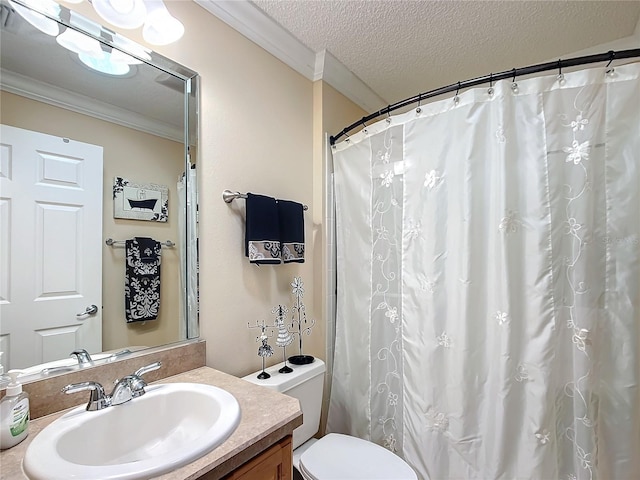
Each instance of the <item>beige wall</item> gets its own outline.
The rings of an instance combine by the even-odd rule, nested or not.
[[[273,323],[272,308],[280,303],[290,308],[293,302],[290,284],[295,276],[301,276],[305,286],[305,303],[308,318],[317,320],[312,335],[304,338],[305,352],[324,359],[326,343],[322,304],[322,190],[322,173],[313,162],[318,146],[314,142],[314,84],[191,1],[168,1],[167,8],[187,27],[184,37],[173,45],[150,48],[198,72],[201,78],[200,133],[198,158],[200,205],[200,315],[201,337],[207,341],[207,365],[235,375],[245,375],[260,368],[260,359],[257,355],[256,330],[249,330],[246,325],[262,319]],[[220,198],[224,189],[259,193],[297,201],[309,205],[305,218],[306,262],[302,264],[257,267],[249,264],[244,255],[244,201],[238,200],[228,205]],[[339,129],[353,119],[335,120],[341,115],[340,100],[330,101],[330,120],[322,127]],[[89,5],[83,4],[67,6],[99,21]],[[144,45],[140,30],[128,31],[121,30],[122,34]],[[282,361],[282,350],[277,349],[269,364]],[[291,346],[286,353],[297,353]]]
[[[138,236],[148,236],[163,241],[170,239],[178,244],[177,221],[178,210],[176,184],[177,177],[184,169],[184,153],[182,144],[178,143],[5,92],[0,92],[1,120],[4,124],[67,138],[104,147],[103,154],[103,237],[122,240]],[[155,346],[179,340],[178,312],[179,304],[177,282],[179,271],[179,248],[162,249],[161,305],[159,317],[154,321],[127,324],[124,315],[124,248],[104,246],[102,251],[103,277],[103,350],[107,351],[135,345]],[[113,200],[112,196],[113,180],[114,176],[123,176],[134,182],[160,184],[169,186],[169,220],[165,223],[118,219],[113,219]]]

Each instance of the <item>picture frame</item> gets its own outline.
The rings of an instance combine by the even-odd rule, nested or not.
[[[113,191],[114,207],[114,218],[161,222],[168,222],[168,186],[149,183],[144,184],[138,183],[134,183],[125,178],[116,176],[114,179]]]

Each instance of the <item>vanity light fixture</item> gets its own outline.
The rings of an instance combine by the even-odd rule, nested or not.
[[[61,33],[59,23],[46,16],[59,17],[61,8],[54,0],[21,0],[34,10],[25,7],[13,1],[9,0],[10,5],[29,23],[47,35],[55,36],[58,44],[75,53],[83,64],[92,69],[110,75],[121,76],[129,73],[132,65],[143,63],[143,60],[151,60],[149,50],[119,35],[112,32],[112,39],[115,49],[103,46],[96,38],[101,38],[101,26],[82,18],[74,11],[69,12],[69,24],[91,33],[94,38],[70,27],[63,28]],[[96,11],[104,20],[123,28],[135,28],[143,25],[143,36],[147,42],[156,45],[166,45],[179,39],[184,33],[184,25],[169,13],[162,0],[90,0]],[[85,0],[66,0],[67,3],[79,3]]]
[[[143,27],[143,38],[152,45],[166,45],[174,42],[180,39],[184,33],[184,27],[182,23],[170,14],[162,0],[144,0],[147,7],[147,19]]]
[[[104,20],[113,25],[121,28],[132,29],[142,26],[145,22],[147,11],[145,4],[142,0],[92,0],[92,4],[95,10]]]
[[[97,59],[101,59],[104,58],[104,53],[101,47],[100,42],[82,33],[71,28],[66,28],[61,34],[56,37],[56,42],[63,47],[79,55],[90,56]]]
[[[9,3],[13,9],[29,23],[42,32],[50,36],[57,36],[60,32],[59,24],[55,21],[38,12],[29,9],[10,0]],[[26,3],[48,13],[55,17],[57,17],[60,11],[60,6],[52,0],[28,0]]]
[[[153,45],[165,45],[175,42],[184,35],[184,25],[177,19],[170,14],[162,0],[89,0],[100,17],[107,22],[114,26],[126,29],[133,29],[142,26],[142,35],[146,42]],[[80,3],[84,0],[65,0],[69,3]]]
[[[67,49],[77,54],[79,59],[83,64],[92,69],[102,73],[119,76],[128,74],[130,68],[128,63],[135,63],[135,59],[121,52],[120,58],[111,56],[107,47],[102,45],[99,41],[86,34],[72,28],[68,26],[61,34],[56,37],[57,43]],[[77,26],[84,31],[89,32],[96,37],[100,37],[100,27],[92,22],[87,22],[72,10],[70,13],[70,21],[71,25]],[[130,60],[130,62],[123,61],[127,56]]]
[[[121,61],[117,61],[112,58],[112,55],[105,52],[102,58],[98,58],[94,56],[82,53],[77,54],[83,64],[96,71],[109,75],[120,76],[128,74],[130,70],[130,65]],[[133,57],[128,57],[134,60]]]

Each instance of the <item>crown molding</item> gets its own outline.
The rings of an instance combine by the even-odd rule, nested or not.
[[[322,65],[319,69],[322,73],[322,79],[367,112],[376,112],[389,104],[378,95],[358,77],[328,51],[324,50],[317,53],[317,65]]]
[[[375,111],[388,104],[337,59],[326,50],[315,52],[306,46],[284,28],[249,1],[227,0],[193,0],[200,6],[261,47],[311,81],[323,80],[366,111]]]
[[[0,88],[4,91],[34,100],[106,121],[118,124],[122,126],[158,136],[179,142],[184,142],[184,131],[171,125],[151,119],[143,115],[82,95],[12,72],[0,68]]]
[[[315,52],[308,48],[251,2],[246,1],[212,0],[194,0],[197,4],[276,57],[308,79],[315,80]]]

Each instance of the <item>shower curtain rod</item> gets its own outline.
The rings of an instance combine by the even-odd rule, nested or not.
[[[640,57],[640,49],[628,49],[630,50],[610,51],[604,53],[566,59],[518,68],[463,81],[413,96],[386,107],[361,119],[345,128],[335,136],[330,136],[330,144],[334,145],[342,136],[348,136],[349,132],[360,126],[366,127],[366,123],[379,117],[401,108],[423,100],[451,92],[457,92],[461,89],[509,78],[515,79],[517,77],[557,69],[561,72],[563,68],[607,61],[610,63],[616,60]]]

